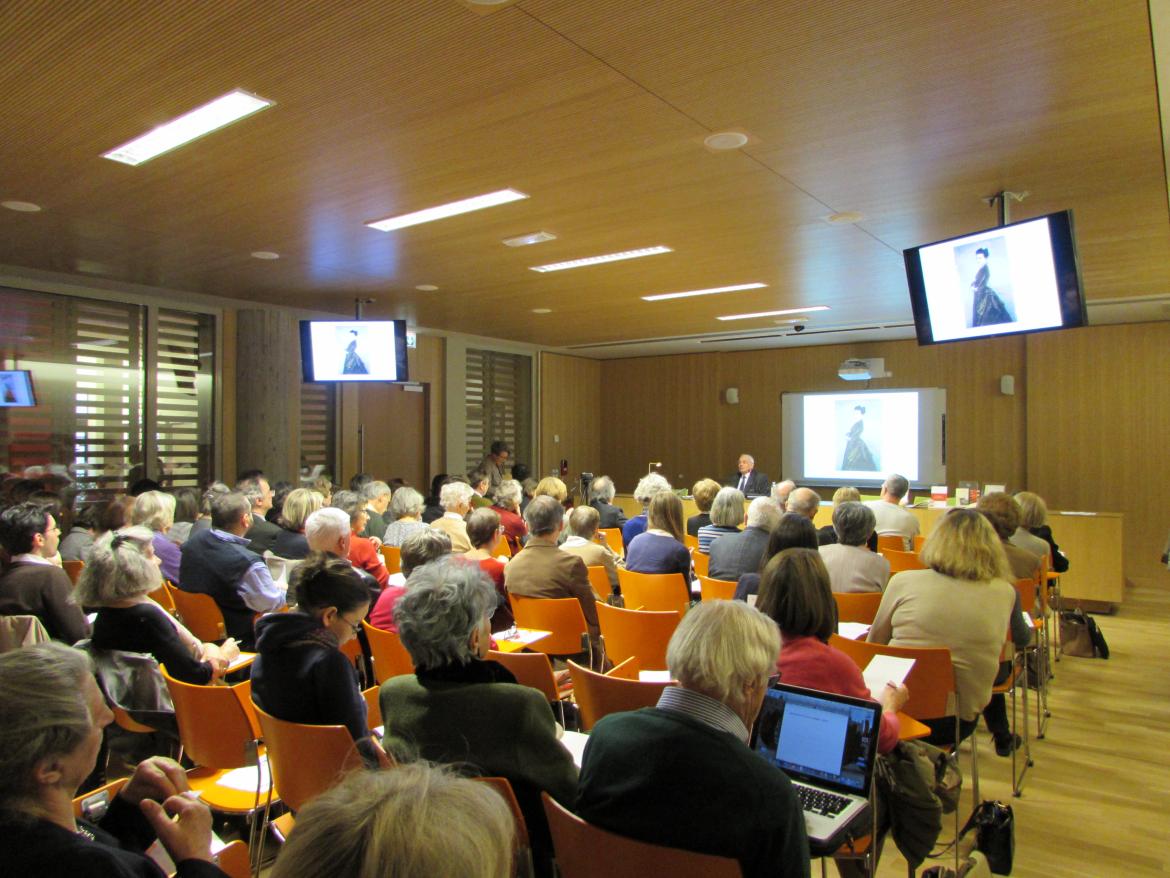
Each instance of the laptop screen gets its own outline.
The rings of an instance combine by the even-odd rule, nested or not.
[[[876,702],[819,692],[781,684],[767,690],[764,702],[755,726],[752,745],[754,749],[794,779],[862,796],[867,795],[882,709]]]

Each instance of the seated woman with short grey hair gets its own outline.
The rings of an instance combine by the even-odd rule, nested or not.
[[[390,582],[377,598],[369,617],[369,624],[374,627],[396,633],[398,629],[394,620],[395,605],[406,591],[408,581],[414,570],[451,554],[451,541],[446,533],[424,525],[422,530],[409,536],[401,547],[401,568],[399,572],[391,575]]]
[[[725,534],[733,534],[738,533],[745,520],[744,507],[745,495],[735,487],[723,487],[716,495],[711,507],[710,515],[711,523],[700,527],[697,534],[700,552],[709,554],[711,545],[717,538]]]
[[[503,666],[487,659],[491,641],[490,617],[496,606],[496,590],[478,568],[454,559],[429,564],[413,572],[408,589],[394,609],[400,637],[415,664],[416,674],[393,677],[381,685],[379,700],[385,721],[386,745],[400,755],[415,749],[423,759],[462,766],[484,776],[504,776],[512,783],[532,837],[534,856],[539,862],[550,857],[551,845],[540,799],[542,790],[568,806],[574,800],[577,772],[571,756],[558,740],[552,709],[538,690],[516,684],[515,677]]]
[[[383,545],[401,547],[409,536],[427,527],[422,518],[425,502],[423,496],[412,487],[402,487],[392,494],[388,511],[388,516],[394,520],[384,530]]]
[[[881,554],[870,551],[866,544],[874,532],[876,517],[871,508],[859,502],[847,501],[834,508],[832,520],[838,543],[821,545],[819,551],[829,573],[833,592],[881,592],[891,576],[889,561]]]
[[[520,551],[527,539],[528,533],[520,508],[523,492],[521,484],[513,479],[504,479],[497,488],[493,509],[499,517],[504,536],[513,556]]]

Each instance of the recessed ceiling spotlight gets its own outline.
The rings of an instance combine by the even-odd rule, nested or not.
[[[254,258],[261,260],[276,260],[280,258],[280,254],[273,251],[265,251],[262,250],[258,251],[253,251],[250,255]]]
[[[390,231],[504,204],[519,200],[527,199],[529,195],[510,189],[504,189],[481,195],[471,197],[405,214],[365,223],[371,228],[381,231]]]
[[[415,287],[416,290],[426,292],[431,292],[436,291],[440,288],[433,284],[420,284]]]
[[[538,266],[530,267],[530,270],[542,273],[557,271],[649,256],[672,252],[672,248],[660,245],[657,246],[597,256]]]
[[[166,123],[102,155],[106,158],[132,166],[140,164],[210,133],[254,113],[272,106],[273,102],[240,90],[235,90]]]
[[[842,211],[822,217],[823,221],[829,224],[855,224],[864,220],[865,218],[863,214],[857,211]]]
[[[658,301],[715,294],[729,292],[762,288],[768,286],[760,281],[750,283],[711,288],[680,292],[649,295],[640,297],[646,301]]]
[[[732,150],[741,148],[749,142],[748,136],[740,132],[734,131],[725,131],[711,134],[704,139],[704,145],[711,150],[720,151]]]
[[[14,200],[8,200],[0,202],[0,206],[18,212],[38,212],[42,210],[41,206],[30,202]]]
[[[539,231],[506,239],[501,242],[510,247],[519,247],[532,245],[556,239],[556,235],[546,231]]]
[[[808,307],[787,309],[731,315],[716,317],[721,321],[727,321],[781,316],[792,314],[802,314],[811,312],[824,311],[830,310],[829,306],[810,306]]]
[[[543,315],[552,313],[552,309],[546,308],[534,308],[530,310],[535,314]]]

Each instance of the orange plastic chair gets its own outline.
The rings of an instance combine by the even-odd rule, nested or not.
[[[901,536],[896,534],[888,534],[877,536],[877,548],[879,552],[883,552],[888,549],[896,551],[905,551],[906,547],[905,539]]]
[[[697,535],[692,535],[689,533],[685,533],[683,542],[685,546],[693,552],[697,552],[699,549],[699,544]]]
[[[736,581],[714,579],[704,575],[698,575],[701,587],[701,597],[703,601],[718,600],[733,600],[737,585]]]
[[[249,848],[245,842],[237,839],[226,846],[216,855],[216,862],[220,869],[231,878],[249,878],[252,873]]]
[[[75,819],[84,819],[95,823],[105,811],[112,800],[127,782],[130,778],[124,777],[87,791],[80,795],[73,798],[72,805]]]
[[[588,731],[603,717],[609,714],[655,706],[663,690],[673,683],[645,682],[596,673],[573,662],[567,661],[573,683],[575,700],[578,706],[582,731]]]
[[[509,598],[517,627],[551,631],[551,635],[530,645],[529,649],[549,655],[568,655],[580,653],[588,649],[587,626],[580,602],[575,598],[532,598],[509,594]]]
[[[398,634],[373,627],[363,619],[361,623],[368,641],[373,661],[374,675],[377,682],[381,683],[395,676],[413,674],[414,670],[413,662],[408,652],[402,644]]]
[[[514,855],[518,862],[523,862],[527,868],[513,869],[515,875],[532,875],[534,871],[529,834],[524,816],[510,782],[505,777],[477,777],[472,779],[485,784],[495,790],[505,801],[512,813],[516,831],[514,847]]]
[[[682,615],[688,610],[690,601],[690,587],[681,573],[659,574],[645,574],[619,568],[619,582],[626,607],[640,609],[660,611],[677,611]]]
[[[163,609],[173,616],[177,614],[175,602],[170,589],[165,583],[146,595],[164,608]]]
[[[605,538],[605,544],[613,551],[620,556],[624,556],[624,543],[621,528],[598,528],[598,535],[604,534]]]
[[[587,567],[590,584],[596,594],[602,601],[613,592],[613,587],[608,575],[607,569],[603,566],[598,565]]]
[[[621,662],[631,657],[636,657],[641,667],[649,669],[666,669],[666,646],[682,618],[677,611],[650,611],[625,609],[599,604],[598,613],[602,637],[605,644],[606,654],[611,661]]]
[[[927,537],[922,534],[916,534],[913,539],[913,550],[916,554],[920,553],[926,541]]]
[[[274,717],[253,705],[268,749],[269,764],[274,782],[281,795],[281,799],[295,812],[337,783],[348,771],[361,768],[362,761],[348,730],[342,725],[311,725],[288,722]]]
[[[73,584],[76,585],[83,569],[85,565],[83,561],[79,560],[67,560],[62,562],[62,568],[69,576]]]
[[[551,663],[547,655],[537,652],[517,652],[507,653],[494,651],[489,651],[489,659],[499,662],[515,676],[518,683],[536,689],[551,703],[559,702],[563,694],[558,688]]]
[[[378,686],[372,686],[362,691],[362,695],[367,705],[367,726],[371,731],[384,725],[380,704]]]
[[[916,553],[889,549],[881,549],[880,553],[889,561],[892,574],[904,571],[926,569],[925,565]]]
[[[709,554],[700,552],[696,549],[692,554],[692,562],[696,576],[705,576],[709,575]]]
[[[844,593],[834,592],[833,596],[837,606],[838,616],[838,622],[844,622],[872,624],[882,598],[882,592],[864,593]]]
[[[204,642],[214,642],[222,640],[227,636],[222,612],[211,596],[184,591],[168,584],[167,586],[175,606],[177,616],[192,634]]]
[[[380,550],[382,555],[384,564],[389,574],[393,574],[401,572],[401,552],[399,547],[394,546],[382,545]]]
[[[673,878],[739,878],[742,874],[738,860],[664,847],[630,839],[607,831],[586,822],[555,801],[546,793],[542,793],[542,799],[555,847],[557,870],[561,878],[643,878],[648,875],[669,875]]]

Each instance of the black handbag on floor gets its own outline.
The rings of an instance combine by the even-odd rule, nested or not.
[[[1010,875],[1014,854],[1014,817],[1011,806],[998,801],[983,801],[979,805],[963,829],[961,835],[965,834],[973,827],[976,831],[976,849],[985,855],[992,872],[999,875]]]

